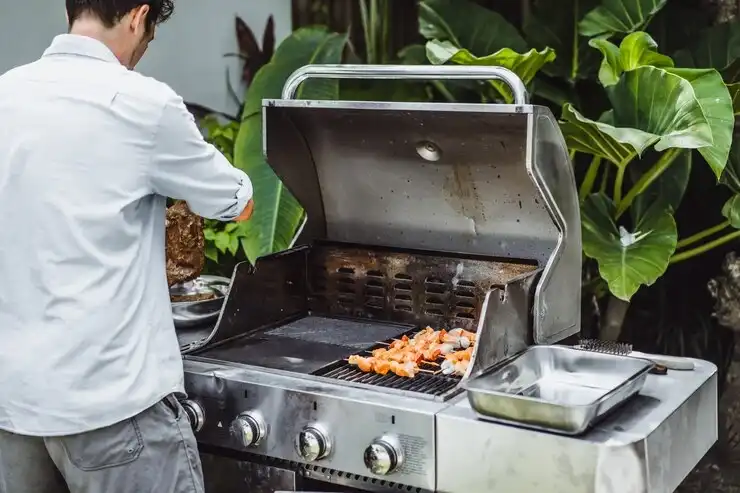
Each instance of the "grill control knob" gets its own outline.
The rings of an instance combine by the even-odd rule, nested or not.
[[[182,400],[180,403],[185,413],[185,415],[194,432],[199,432],[203,427],[205,423],[205,413],[203,407],[198,402],[191,400]]]
[[[325,430],[320,425],[311,425],[303,428],[296,438],[295,443],[296,450],[300,457],[307,461],[311,462],[319,460],[328,456],[331,451],[331,443]]]
[[[267,434],[267,426],[261,414],[257,411],[251,411],[239,414],[231,425],[231,433],[239,442],[244,448],[256,447]]]
[[[396,436],[389,435],[385,435],[376,439],[365,449],[364,456],[364,462],[366,466],[373,474],[382,476],[391,474],[402,466],[404,458],[402,445]]]

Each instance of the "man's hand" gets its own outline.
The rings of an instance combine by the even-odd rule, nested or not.
[[[242,222],[246,221],[250,219],[253,213],[254,207],[254,203],[253,199],[250,199],[243,211],[234,221],[237,222]]]

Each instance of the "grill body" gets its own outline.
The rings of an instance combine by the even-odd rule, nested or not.
[[[552,344],[578,333],[580,325],[581,244],[579,206],[573,170],[557,122],[548,109],[527,104],[523,85],[509,71],[493,67],[308,66],[292,76],[282,99],[263,102],[264,149],[270,166],[305,209],[307,218],[293,249],[236,266],[217,326],[184,346],[186,383],[211,492],[233,491],[244,482],[252,492],[299,491],[390,492],[553,491],[591,493],[615,455],[630,458],[642,492],[671,492],[716,438],[716,416],[716,368],[702,362],[690,376],[645,385],[646,400],[581,438],[558,437],[477,420],[464,395],[464,381],[532,344]],[[507,81],[516,97],[515,105],[310,101],[292,100],[297,83],[313,77],[493,78]],[[450,329],[459,327],[476,332],[477,341],[466,375],[448,378],[432,368],[410,379],[361,373],[345,362],[351,354],[362,354],[425,326]],[[388,472],[377,468],[378,458],[390,450],[394,459]],[[671,435],[680,434],[691,447],[669,447]]]

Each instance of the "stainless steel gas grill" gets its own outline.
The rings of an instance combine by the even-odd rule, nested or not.
[[[307,66],[288,79],[282,99],[264,101],[265,152],[271,166],[308,213],[298,248],[237,266],[217,326],[198,341],[183,345],[189,400],[183,403],[197,432],[210,491],[397,491],[432,492],[546,491],[576,493],[616,491],[672,492],[716,439],[716,367],[696,360],[693,371],[646,376],[647,366],[634,365],[629,388],[597,383],[587,394],[604,394],[584,416],[604,416],[601,421],[579,422],[576,437],[479,419],[468,400],[468,392],[495,390],[486,375],[496,375],[496,388],[515,393],[513,401],[531,410],[533,390],[511,390],[527,379],[542,385],[549,364],[539,356],[539,374],[530,377],[522,366],[515,375],[502,364],[536,344],[545,349],[579,332],[581,243],[578,202],[573,172],[557,123],[548,109],[529,104],[522,83],[508,70],[490,67]],[[510,85],[516,103],[512,105],[310,101],[293,99],[297,86],[308,78],[496,79]],[[412,378],[363,371],[347,360],[354,355],[369,355],[427,327],[475,332],[469,365],[457,376],[445,375],[434,360]],[[583,361],[599,366],[601,380],[613,380],[615,360],[582,352],[559,359],[557,385],[587,385],[572,362]],[[634,489],[607,489],[613,478],[635,480]],[[510,421],[511,407],[501,412]]]

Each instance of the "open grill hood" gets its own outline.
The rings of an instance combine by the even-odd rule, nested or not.
[[[535,292],[533,330],[535,342],[543,344],[560,340],[580,331],[580,285],[581,245],[579,209],[574,175],[565,143],[553,115],[547,108],[526,104],[507,105],[471,104],[308,101],[290,99],[294,89],[287,87],[283,99],[264,101],[264,149],[270,166],[305,209],[309,218],[300,238],[302,244],[319,240],[448,252],[452,254],[535,260],[543,270]],[[495,67],[386,67],[379,76],[378,67],[348,66],[310,66],[303,70],[305,77],[340,77],[471,78],[506,79],[511,73]]]

